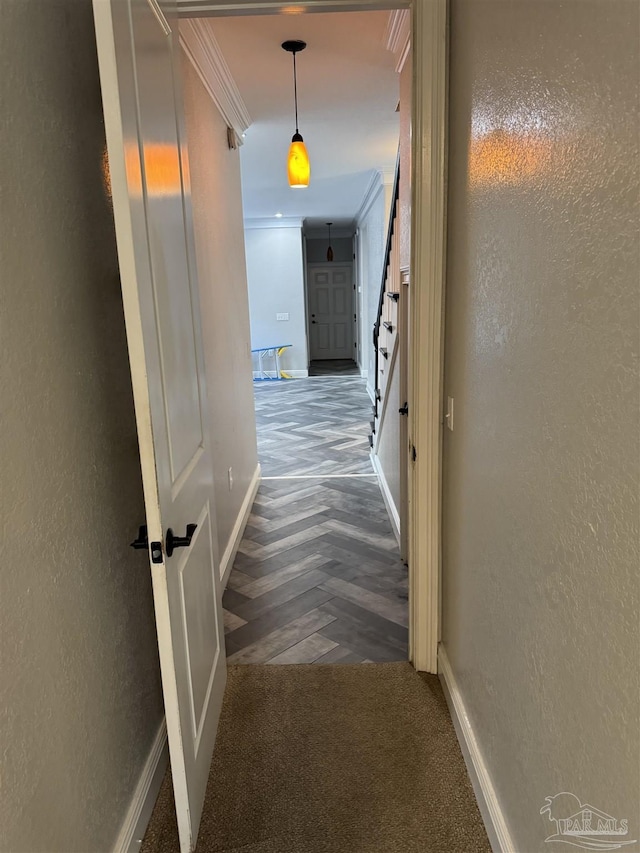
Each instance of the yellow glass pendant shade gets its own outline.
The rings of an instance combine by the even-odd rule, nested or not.
[[[310,163],[306,147],[300,135],[296,133],[297,139],[294,137],[289,149],[287,165],[289,186],[293,188],[304,188],[308,187],[310,178]]]

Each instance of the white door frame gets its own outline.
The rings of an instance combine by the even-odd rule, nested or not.
[[[438,644],[440,635],[442,418],[445,264],[447,89],[447,0],[296,0],[296,7],[309,12],[326,12],[410,9],[412,18],[413,89],[412,104],[412,192],[409,387],[409,443],[416,451],[416,461],[409,465],[409,656],[416,669],[436,673]],[[180,15],[186,17],[275,14],[291,8],[291,4],[280,0],[177,0]]]

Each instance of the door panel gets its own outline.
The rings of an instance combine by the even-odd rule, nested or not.
[[[211,521],[208,505],[202,515],[191,545],[189,558],[185,555],[179,567],[181,599],[189,673],[189,694],[193,739],[199,741],[207,705],[207,701],[220,650],[217,609],[215,605],[215,586],[210,557],[211,547]]]
[[[330,293],[328,287],[317,287],[316,292],[315,308],[313,313],[318,317],[321,317],[326,315],[330,315],[331,311],[330,304]]]
[[[158,559],[151,562],[158,643],[181,853],[193,850],[195,846],[226,677],[217,548],[212,464],[206,417],[206,394],[187,154],[183,126],[175,1],[163,0],[162,11],[155,0],[93,0],[124,308],[138,432],[149,542],[160,543]],[[190,522],[197,525],[190,544],[169,555],[165,544],[168,527],[183,537]],[[132,518],[132,530],[141,520]]]
[[[311,359],[355,359],[353,343],[353,290],[351,268],[350,264],[341,266],[316,268],[310,267],[308,279],[308,294],[310,329],[309,339]]]

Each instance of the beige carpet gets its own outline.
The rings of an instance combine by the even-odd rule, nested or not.
[[[490,853],[490,848],[438,679],[418,676],[406,662],[389,664],[245,666],[231,666],[197,846],[199,853],[419,853]],[[170,776],[166,776],[142,849],[142,853],[176,853],[179,849]]]

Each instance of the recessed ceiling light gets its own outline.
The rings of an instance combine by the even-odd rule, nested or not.
[[[282,218],[283,214],[281,212],[277,212],[275,215],[276,218]]]

